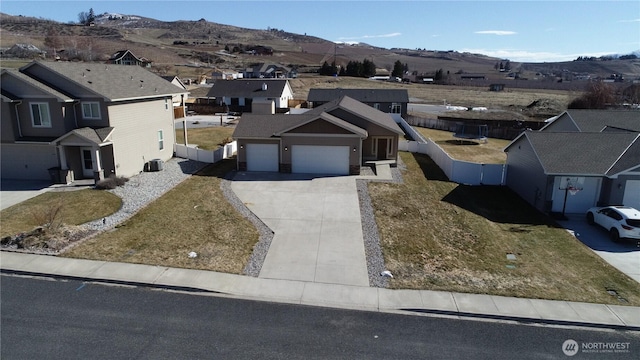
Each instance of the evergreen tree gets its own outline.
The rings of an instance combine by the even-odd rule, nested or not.
[[[404,73],[404,67],[402,63],[398,60],[394,63],[394,67],[391,74],[392,77],[398,77],[402,78]]]

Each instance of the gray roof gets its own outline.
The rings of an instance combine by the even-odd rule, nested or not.
[[[405,89],[343,89],[341,88],[329,89],[311,88],[308,93],[307,100],[313,102],[326,102],[335,100],[344,96],[348,96],[361,102],[368,103],[397,102],[402,103],[408,103],[409,101],[408,91]]]
[[[94,144],[99,145],[105,142],[112,133],[114,129],[113,127],[109,127],[99,128],[95,129],[87,127],[83,127],[69,131],[69,132],[54,140],[54,142],[58,143],[65,138],[72,135],[76,135]]]
[[[71,82],[109,101],[118,101],[135,99],[154,98],[170,95],[184,94],[186,91],[140,66],[132,66],[111,64],[66,62],[47,62],[35,61],[21,68],[22,72],[37,78],[31,67],[41,67],[57,74]],[[48,84],[54,88],[57,84]]]
[[[21,73],[15,69],[3,69],[1,74],[4,76],[13,76],[35,88],[47,93],[56,98],[60,101],[67,102],[73,101],[73,99],[51,87],[32,78],[26,75]],[[14,94],[2,87],[2,94],[13,100],[17,100],[21,99],[20,94]],[[0,82],[0,87],[3,83],[5,82]]]
[[[281,97],[288,80],[284,79],[237,79],[235,80],[220,80],[216,81],[209,91],[207,96],[210,97],[250,98],[259,97],[268,97],[277,98]],[[263,84],[266,84],[266,90],[263,90]]]
[[[394,121],[389,114],[382,112],[348,97],[345,96],[341,98],[309,111],[303,114],[289,115],[284,114],[270,115],[263,115],[247,114],[243,115],[236,128],[233,134],[233,138],[269,138],[277,136],[280,133],[285,132],[314,120],[319,119],[325,120],[361,136],[366,136],[366,130],[359,127],[331,113],[337,109],[342,109],[396,133],[403,135],[404,133]]]
[[[566,133],[528,131],[523,134],[530,143],[543,168],[547,175],[560,174],[612,176],[624,171],[632,169],[640,165],[640,133],[625,132],[613,133],[584,133],[572,132]]]
[[[573,109],[566,112],[576,125],[580,132],[600,132],[606,129],[611,131],[611,128],[640,132],[640,111],[636,110],[579,110]]]

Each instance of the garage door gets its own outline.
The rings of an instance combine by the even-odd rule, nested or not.
[[[0,162],[1,168],[0,172],[3,179],[21,179],[44,180],[50,180],[50,176],[48,170],[49,168],[58,166],[58,158],[55,146],[50,145],[30,144],[3,144],[0,150]]]
[[[278,144],[247,144],[246,148],[247,170],[248,171],[278,172],[279,167]]]
[[[349,175],[349,146],[323,146],[301,145],[294,145],[292,148],[292,173],[330,174]]]
[[[623,204],[626,206],[630,206],[640,210],[640,180],[627,180],[625,187],[625,191],[623,199]]]

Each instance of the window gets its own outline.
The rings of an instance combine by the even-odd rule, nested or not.
[[[393,113],[397,114],[401,113],[401,104],[399,103],[392,103],[391,108],[391,113]]]
[[[163,150],[164,148],[163,130],[159,130],[158,133],[158,140],[159,150]]]
[[[375,109],[380,110],[380,103],[374,103],[373,106]]]
[[[84,119],[99,119],[101,118],[100,113],[100,107],[98,102],[84,102],[86,103],[82,103],[82,114]]]
[[[169,99],[165,98],[165,110],[168,110],[169,109],[168,100]]]
[[[51,127],[51,122],[49,108],[48,103],[31,103],[30,105],[31,107],[32,123],[34,127]]]

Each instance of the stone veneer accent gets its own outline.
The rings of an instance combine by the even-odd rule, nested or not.
[[[292,171],[292,169],[291,164],[287,164],[281,163],[279,165],[279,172],[282,173],[291,173]]]
[[[245,162],[239,162],[238,165],[238,171],[247,171],[247,163]]]
[[[349,170],[350,175],[360,175],[360,165],[350,165]]]

